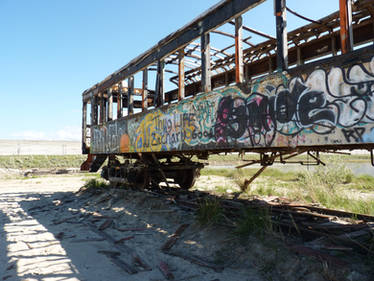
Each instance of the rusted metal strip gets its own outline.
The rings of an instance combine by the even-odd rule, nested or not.
[[[264,171],[268,166],[262,166],[249,180],[245,180],[243,184],[243,186],[241,186],[241,190],[242,192],[246,191],[249,185]]]
[[[322,24],[322,22],[321,21],[317,21],[304,16],[296,12],[290,8],[288,7],[286,7],[287,11],[300,18],[313,23],[318,24]]]
[[[235,55],[236,75],[236,83],[243,83],[244,81],[244,66],[243,59],[242,34],[243,26],[242,21],[243,21],[241,16],[240,16],[235,19]]]
[[[352,23],[351,4],[352,6],[351,0],[339,0],[339,5],[340,11],[339,9],[340,17],[340,29],[341,49],[343,54],[352,51],[353,45]]]
[[[183,48],[179,50],[178,55],[178,95],[178,99],[179,101],[185,98],[185,73],[184,69],[185,61],[184,50]]]
[[[271,40],[276,40],[276,38],[275,38],[270,35],[265,33],[249,27],[245,26],[243,26],[243,28],[244,30],[255,34]],[[229,22],[230,24],[235,25],[235,22]]]

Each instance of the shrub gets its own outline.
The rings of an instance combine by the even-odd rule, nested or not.
[[[211,200],[207,199],[205,200],[199,204],[199,207],[197,211],[197,218],[198,222],[202,225],[210,225],[215,224],[221,221],[223,215],[223,211],[221,206],[219,202],[216,200]]]
[[[272,231],[272,226],[271,217],[267,209],[257,209],[247,208],[243,210],[243,211],[241,216],[237,222],[237,226],[235,230],[235,233],[242,237],[246,237],[250,234],[254,234],[262,236],[267,232]]]

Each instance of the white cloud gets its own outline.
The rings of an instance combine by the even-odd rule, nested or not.
[[[10,135],[13,139],[26,140],[57,140],[64,141],[62,140],[69,141],[79,141],[81,138],[81,128],[76,126],[66,126],[64,127],[59,129],[55,131],[49,132],[33,130],[28,130],[16,132]]]

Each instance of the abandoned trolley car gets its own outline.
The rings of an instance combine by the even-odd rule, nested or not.
[[[194,155],[201,159],[207,159],[209,155],[224,152],[259,153],[260,157],[244,164],[260,163],[263,167],[260,171],[275,161],[286,163],[292,157],[306,152],[319,164],[319,152],[334,152],[339,150],[365,149],[371,152],[373,163],[374,133],[374,0],[339,0],[339,11],[318,20],[313,20],[300,15],[287,6],[285,0],[274,0],[274,17],[276,37],[254,29],[244,24],[247,12],[266,0],[226,0],[220,2],[187,25],[166,37],[152,48],[83,93],[83,122],[82,137],[83,153],[88,155],[87,161],[82,164],[82,169],[96,171],[108,160],[102,171],[102,176],[113,182],[133,184],[144,187],[173,179],[182,188],[187,189],[192,186],[203,164],[191,160]],[[287,33],[286,26],[286,13],[291,13],[309,22],[303,26]],[[225,38],[229,44],[223,48],[214,47],[213,38]],[[252,36],[262,37],[264,41],[259,43],[250,42]]]

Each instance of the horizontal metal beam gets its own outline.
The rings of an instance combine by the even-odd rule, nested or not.
[[[83,95],[95,94],[104,90],[132,75],[153,63],[176,51],[190,42],[201,36],[201,35],[214,29],[223,24],[232,20],[236,17],[265,1],[266,0],[224,0],[219,3],[197,18],[190,23],[165,38],[149,50],[136,58],[116,72],[111,75],[104,80],[84,92]]]

